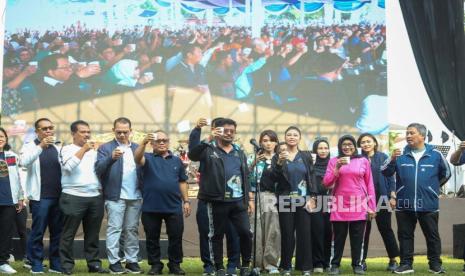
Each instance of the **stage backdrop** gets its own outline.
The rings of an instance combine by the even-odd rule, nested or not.
[[[121,115],[133,120],[133,129],[141,134],[162,128],[170,133],[173,147],[183,145],[198,118],[231,117],[238,122],[238,143],[244,144],[265,129],[274,129],[281,135],[290,124],[301,127],[304,134],[302,148],[308,147],[316,137],[327,137],[333,146],[341,134],[367,132],[375,134],[387,134],[386,40],[384,0],[345,0],[300,2],[296,0],[211,0],[207,1],[177,0],[8,0],[6,10],[2,95],[2,126],[7,128],[15,149],[34,137],[33,121],[41,117],[48,117],[55,123],[60,141],[70,143],[69,126],[73,120],[82,119],[89,122],[94,133],[102,140],[109,140],[113,120]]]

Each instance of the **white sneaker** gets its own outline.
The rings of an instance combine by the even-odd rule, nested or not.
[[[324,273],[324,269],[321,267],[316,267],[318,268],[314,268],[313,271],[315,273]]]
[[[9,274],[14,274],[18,272],[12,268],[9,264],[4,264],[0,266],[0,273]]]
[[[11,254],[9,254],[9,259],[7,261],[10,263],[15,262],[15,257]]]
[[[268,274],[280,274],[280,271],[277,269],[273,269],[269,271]]]

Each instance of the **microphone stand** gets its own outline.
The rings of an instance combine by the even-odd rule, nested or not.
[[[260,205],[260,185],[258,177],[257,160],[257,155],[260,150],[261,149],[255,149],[254,152],[254,162],[255,166],[254,169],[255,171],[254,176],[254,180],[256,184],[256,188],[254,201],[255,205],[254,212],[254,224],[253,228],[254,233],[253,238],[253,255],[252,270],[249,275],[250,276],[256,276],[260,275],[260,268],[256,266],[256,262],[257,248],[256,249],[257,241],[257,222],[258,220],[257,215],[259,211]]]

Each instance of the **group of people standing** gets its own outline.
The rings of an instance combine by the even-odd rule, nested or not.
[[[415,123],[409,125],[406,133],[407,145],[403,151],[396,149],[390,157],[377,149],[379,145],[375,136],[365,132],[356,139],[350,135],[344,135],[339,140],[337,157],[330,158],[330,143],[323,139],[316,139],[311,152],[300,149],[301,131],[293,125],[285,131],[284,142],[280,142],[276,133],[271,130],[264,130],[260,135],[256,155],[252,155],[246,165],[244,155],[233,142],[237,123],[229,119],[217,118],[211,121],[211,133],[205,140],[200,141],[201,129],[207,125],[207,119],[199,119],[196,128],[191,132],[189,157],[194,161],[200,161],[200,179],[199,204],[206,204],[208,212],[207,229],[200,219],[202,210],[198,209],[197,220],[199,227],[202,260],[204,264],[204,275],[235,275],[235,267],[229,265],[235,257],[234,234],[237,230],[242,258],[241,271],[249,271],[250,264],[271,274],[291,275],[293,255],[295,250],[295,269],[306,275],[327,271],[329,275],[338,275],[347,234],[350,238],[353,273],[365,274],[368,268],[366,262],[372,219],[376,221],[389,258],[387,270],[399,274],[413,273],[413,236],[417,220],[426,236],[430,272],[437,274],[444,273],[441,260],[441,243],[438,230],[438,208],[440,188],[450,178],[450,170],[447,162],[440,152],[425,143],[426,126]],[[224,269],[222,258],[222,239],[225,234],[228,241],[228,268]],[[398,244],[391,225],[391,213],[393,209],[400,224],[398,228]],[[255,232],[255,236],[245,231],[244,222]],[[249,251],[253,236],[254,260]],[[245,215],[247,208],[251,217]],[[395,260],[400,256],[400,264]],[[456,154],[461,155],[462,149]]]
[[[113,130],[115,136],[113,140],[98,147],[92,139],[90,126],[87,122],[79,120],[72,123],[70,129],[73,140],[72,144],[64,145],[56,140],[55,127],[49,118],[38,119],[34,124],[37,137],[34,141],[24,144],[19,156],[10,150],[7,134],[4,129],[0,129],[0,143],[2,168],[0,194],[0,207],[3,222],[0,226],[0,272],[10,274],[17,273],[8,263],[9,243],[15,212],[24,208],[24,200],[28,199],[32,218],[32,226],[27,245],[25,266],[30,267],[32,274],[41,274],[45,271],[43,238],[47,227],[50,235],[48,273],[72,274],[75,265],[73,253],[73,245],[76,234],[81,224],[84,238],[84,253],[89,273],[104,273],[121,274],[129,272],[135,274],[143,272],[138,264],[139,244],[139,222],[141,218],[146,234],[146,243],[150,268],[148,275],[162,274],[163,265],[160,261],[161,257],[159,242],[162,220],[165,220],[171,229],[169,237],[174,240],[169,249],[171,258],[168,265],[170,273],[177,275],[185,275],[180,266],[182,259],[183,212],[186,217],[190,214],[190,203],[187,196],[187,177],[181,159],[169,152],[169,139],[165,131],[159,130],[146,136],[141,145],[131,142],[131,121],[123,116],[114,121]],[[107,214],[106,245],[106,253],[109,263],[109,269],[103,268],[99,255],[99,234],[105,210]],[[24,192],[19,179],[19,166],[27,170]],[[145,153],[145,147],[150,143],[152,147],[152,153]],[[123,269],[122,258],[126,263]]]
[[[278,135],[273,130],[265,130],[260,135],[255,154],[248,156],[235,142],[237,123],[230,118],[215,118],[210,122],[202,117],[189,135],[189,159],[200,162],[200,176],[197,211],[196,216],[200,242],[200,253],[205,275],[236,275],[247,276],[256,268],[275,274],[291,275],[293,255],[295,250],[295,269],[306,275],[327,271],[329,275],[338,275],[347,234],[350,238],[353,273],[362,275],[368,270],[366,260],[372,220],[375,219],[389,257],[388,270],[398,274],[413,273],[413,234],[418,220],[427,242],[429,267],[433,274],[445,273],[441,261],[441,243],[438,230],[439,189],[451,177],[448,163],[440,152],[425,143],[426,127],[415,123],[406,128],[407,145],[403,151],[395,149],[390,157],[379,151],[377,139],[366,132],[357,139],[350,135],[339,137],[337,156],[330,158],[330,143],[323,139],[316,139],[311,152],[299,149],[302,134],[298,127],[291,126],[285,131],[284,142],[279,142]],[[0,127],[0,215],[4,222],[0,226],[0,273],[16,273],[8,263],[9,244],[15,213],[22,209],[27,198],[32,216],[32,227],[27,246],[27,257],[33,274],[44,273],[43,237],[47,226],[50,234],[49,272],[72,274],[74,269],[73,242],[82,222],[85,257],[89,273],[142,273],[138,263],[140,218],[145,229],[149,275],[162,275],[164,266],[161,261],[160,244],[161,224],[165,221],[168,238],[168,266],[170,274],[185,275],[180,265],[183,259],[182,240],[185,218],[192,213],[187,191],[187,178],[183,162],[170,151],[169,135],[161,129],[146,135],[140,145],[130,141],[131,121],[121,116],[113,124],[114,140],[97,147],[91,136],[91,129],[87,122],[80,120],[71,124],[72,144],[64,145],[56,140],[54,125],[50,119],[42,118],[35,122],[37,138],[23,146],[19,156],[10,150],[6,131]],[[99,233],[105,210],[107,213],[106,248],[110,269],[103,268],[99,255]],[[465,164],[465,143],[451,158],[453,165]],[[392,208],[398,221],[398,245],[391,226]],[[25,192],[20,185],[19,165],[27,170]],[[228,266],[223,265],[223,236],[227,238]],[[211,127],[202,141],[202,128]],[[153,151],[145,152],[149,143]]]

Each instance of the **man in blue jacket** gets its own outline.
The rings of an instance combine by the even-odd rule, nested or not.
[[[437,274],[445,273],[440,256],[441,252],[441,242],[438,229],[439,209],[439,191],[441,186],[447,182],[451,175],[449,165],[441,153],[425,142],[427,131],[424,125],[412,122],[407,128],[406,134],[407,144],[402,154],[400,149],[394,150],[390,159],[388,159],[382,169],[384,175],[389,176],[396,174],[396,194],[391,195],[391,202],[396,208],[396,218],[398,222],[398,236],[400,247],[400,266],[393,272],[397,274],[404,274],[413,273],[414,233],[417,221],[418,221],[426,239],[430,272]]]
[[[465,151],[465,141],[462,141],[460,144],[459,148],[453,153],[450,159],[450,162],[455,166],[460,166],[465,164],[465,154],[463,154]],[[464,248],[463,257],[465,262],[465,246]],[[465,266],[464,264],[463,272],[465,272]]]
[[[109,262],[109,269],[112,274],[121,274],[127,271],[131,273],[140,273],[141,270],[138,264],[139,240],[138,235],[139,219],[141,214],[141,209],[142,199],[138,174],[138,170],[134,158],[134,152],[138,145],[129,141],[131,130],[131,123],[129,119],[122,117],[115,120],[113,130],[115,135],[115,139],[100,146],[98,150],[97,160],[95,164],[95,170],[102,185],[105,201],[105,208],[107,212],[108,218],[106,245],[106,251]],[[119,256],[120,238],[123,231],[124,254],[127,261],[125,269],[122,267]]]
[[[237,126],[236,122],[230,119],[224,118],[215,122],[214,141],[203,141],[198,145],[190,149],[189,158],[194,161],[200,161],[200,173],[201,173],[198,198],[207,202],[207,209],[209,216],[209,233],[210,257],[215,264],[216,276],[226,276],[223,264],[223,239],[227,226],[227,218],[231,221],[239,235],[242,261],[240,276],[248,276],[250,272],[250,266],[252,243],[252,235],[247,211],[253,212],[254,206],[254,195],[250,190],[249,175],[246,155],[237,145],[233,144]]]
[[[207,202],[203,200],[199,199],[197,205],[196,220],[198,225],[200,253],[201,260],[204,264],[204,271],[203,275],[208,276],[215,275],[215,271],[214,264],[210,257],[208,238],[209,230],[209,224],[207,206]],[[226,232],[227,258],[228,257],[226,272],[226,276],[231,276],[236,275],[236,269],[240,267],[240,246],[239,237],[231,222],[228,220]],[[189,151],[201,143],[201,132],[203,127],[208,125],[207,119],[203,118],[199,118],[196,126],[191,132],[189,138]],[[216,122],[224,118],[218,117],[211,120],[211,131],[214,131]],[[200,172],[203,168],[199,168]]]

